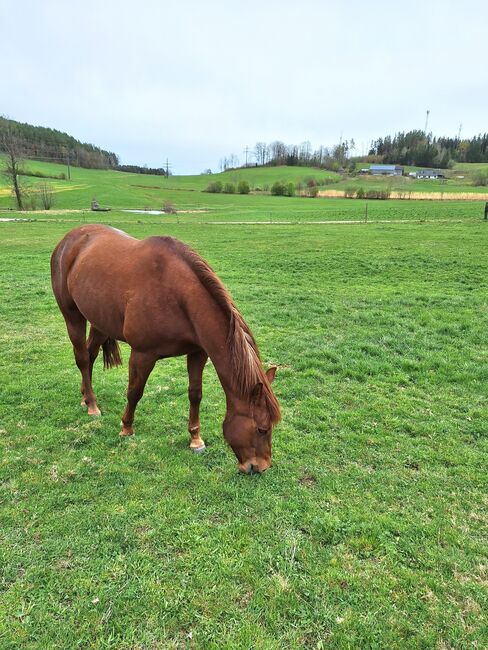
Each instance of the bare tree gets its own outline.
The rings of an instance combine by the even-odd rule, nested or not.
[[[257,142],[255,146],[254,153],[255,157],[258,162],[258,164],[264,166],[267,160],[268,150],[267,144],[264,142]]]
[[[0,148],[5,154],[4,168],[3,172],[12,188],[15,195],[18,209],[23,211],[22,193],[19,181],[19,173],[22,169],[23,162],[22,157],[22,151],[20,139],[15,134],[8,126],[0,135]]]
[[[274,141],[269,145],[268,150],[270,159],[274,165],[281,165],[285,164],[287,155],[287,147],[283,142],[279,141]]]
[[[299,154],[299,159],[301,163],[306,165],[310,163],[312,151],[311,143],[309,141],[305,141],[300,144]]]

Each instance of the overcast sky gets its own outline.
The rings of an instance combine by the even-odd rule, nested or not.
[[[74,3],[67,0],[0,0],[0,114],[17,120],[55,128],[119,154],[122,162],[161,167],[168,156],[174,173],[198,173],[209,167],[216,171],[221,157],[234,153],[243,163],[246,144],[251,150],[257,141],[311,142],[313,147],[336,144],[340,138],[356,140],[356,153],[362,153],[374,137],[425,126],[426,109],[430,109],[429,130],[438,135],[457,135],[460,123],[465,136],[488,131],[488,8],[487,0],[333,0],[230,1],[82,0]]]

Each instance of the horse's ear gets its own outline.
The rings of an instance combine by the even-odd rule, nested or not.
[[[270,384],[274,381],[277,369],[277,366],[272,366],[266,371],[266,375],[268,380]]]
[[[262,382],[258,382],[253,388],[250,395],[252,403],[253,402],[258,402],[262,396],[263,388],[263,384]]]

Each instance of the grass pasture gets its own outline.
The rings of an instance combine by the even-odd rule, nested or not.
[[[204,192],[209,180],[219,177],[235,182],[246,177],[253,187],[270,185],[274,180],[301,181],[310,176],[319,179],[332,174],[314,169],[291,167],[275,168],[271,167],[231,171],[218,175],[184,176],[164,177],[99,170],[72,168],[72,181],[54,180],[22,177],[22,182],[27,189],[33,189],[46,182],[52,185],[55,194],[53,207],[50,211],[17,213],[16,210],[0,212],[0,218],[25,218],[35,220],[56,220],[71,224],[102,221],[110,223],[151,223],[165,227],[170,224],[201,224],[219,222],[283,222],[296,223],[330,221],[445,221],[478,221],[483,214],[484,201],[442,201],[392,200],[385,201],[341,200],[330,198],[277,197],[261,192],[245,195],[215,194]],[[167,200],[178,210],[177,215],[139,215],[121,211],[125,209],[161,209]],[[56,175],[66,172],[65,166],[29,161],[25,166],[33,171]],[[13,200],[5,180],[0,175],[0,209],[13,208]],[[387,179],[358,179],[329,186],[340,189],[360,181],[380,189],[386,187]],[[102,206],[111,206],[112,212],[98,213],[90,211],[90,202],[94,196]]]
[[[369,201],[368,219],[376,219],[391,211],[394,218],[408,218],[425,212],[420,202],[407,196],[425,195],[429,199],[454,194],[473,196],[480,195],[480,201],[473,200],[472,213],[482,214],[487,188],[472,186],[472,177],[475,171],[488,168],[488,164],[472,165],[466,164],[457,171],[453,170],[448,181],[415,180],[406,176],[394,178],[362,176],[351,177],[313,168],[291,167],[271,167],[230,170],[220,174],[166,177],[77,168],[71,168],[71,180],[22,176],[21,183],[27,194],[25,204],[29,205],[28,194],[34,195],[41,185],[48,184],[54,191],[53,213],[57,210],[82,210],[87,212],[86,219],[99,219],[105,216],[89,214],[91,199],[96,198],[101,206],[110,207],[114,210],[129,209],[161,209],[167,200],[174,205],[184,220],[185,211],[199,211],[208,217],[239,220],[269,220],[275,218],[297,220],[307,219],[309,214],[312,220],[363,218],[365,205],[363,200],[349,200],[354,205],[346,206],[341,200],[275,197],[269,195],[269,189],[275,181],[301,183],[304,188],[308,179],[313,178],[320,186],[321,191],[344,191],[348,189],[388,190],[401,193],[405,198],[392,201],[389,207],[380,206],[386,201]],[[217,180],[236,185],[242,180],[248,180],[252,191],[251,195],[212,194],[204,191],[210,182]],[[66,166],[38,161],[25,161],[25,168],[32,172],[55,176],[68,173]],[[427,212],[430,218],[440,213],[450,218],[457,212],[465,216],[470,213],[463,209],[465,201],[450,200]],[[5,178],[0,173],[0,210],[13,209],[15,204]],[[197,220],[198,212],[189,219]],[[42,206],[37,199],[37,208]],[[322,185],[326,181],[333,184]]]
[[[96,215],[44,216],[42,222],[0,224],[0,387],[0,646],[3,650],[61,648],[133,649],[200,648],[434,648],[438,650],[486,647],[488,599],[487,514],[488,264],[487,230],[478,205],[391,201],[374,203],[384,220],[404,218],[410,222],[333,225],[303,223],[343,213],[349,221],[361,202],[200,195],[192,200],[188,189],[187,208],[215,199],[205,216],[190,214],[157,218],[117,212]],[[91,420],[79,407],[79,378],[65,329],[50,290],[49,257],[54,245],[76,221],[102,217],[137,237],[168,233],[193,245],[214,267],[231,292],[258,340],[264,363],[279,363],[275,389],[283,410],[283,421],[274,434],[273,467],[262,476],[238,476],[234,457],[220,434],[225,400],[212,366],[205,368],[201,431],[209,449],[197,457],[187,450],[187,383],[184,359],[165,360],[155,367],[136,415],[136,437],[122,440],[118,435],[126,385],[128,350],[123,348],[124,367],[106,373],[96,364],[93,383],[104,416]],[[291,222],[271,225],[231,224],[243,220]],[[222,226],[203,223],[220,217],[231,222]],[[129,207],[138,203],[127,193]]]

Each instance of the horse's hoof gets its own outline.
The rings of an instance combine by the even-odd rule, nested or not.
[[[101,412],[99,408],[98,407],[92,408],[88,407],[88,415],[91,416],[97,417],[101,416]]]
[[[191,451],[196,454],[200,454],[204,452],[206,448],[205,443],[203,446],[199,447],[190,447]]]
[[[134,431],[129,431],[122,429],[119,434],[122,437],[129,437],[133,435],[134,435]]]

